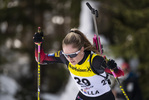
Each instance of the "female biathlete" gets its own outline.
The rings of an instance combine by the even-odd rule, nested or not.
[[[108,83],[107,73],[111,73],[109,69],[113,69],[117,76],[120,76],[124,74],[117,66],[117,65],[114,60],[109,60],[107,63],[105,60],[102,56],[100,56],[98,51],[96,49],[89,41],[84,34],[77,29],[71,29],[70,31],[63,40],[62,43],[62,50],[52,54],[45,54],[41,46],[40,58],[40,62],[41,64],[60,63],[66,64],[69,71],[79,90],[79,92],[77,95],[75,100],[115,100],[115,98]],[[43,35],[38,33],[36,33],[33,38],[35,45],[35,57],[38,62],[38,54],[37,47],[37,43],[42,43],[43,39]]]

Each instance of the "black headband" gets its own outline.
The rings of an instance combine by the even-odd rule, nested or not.
[[[78,33],[75,31],[75,30],[70,30],[70,32]]]
[[[70,32],[73,32],[80,35],[77,30],[70,30]]]

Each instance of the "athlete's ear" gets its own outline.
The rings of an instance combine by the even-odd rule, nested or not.
[[[83,48],[82,46],[81,51],[84,52],[84,47]]]

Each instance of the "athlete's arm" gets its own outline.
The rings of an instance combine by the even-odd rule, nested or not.
[[[104,71],[112,75],[112,73],[108,67],[107,69],[107,64],[105,60],[102,56],[95,56],[93,59],[92,64],[94,71],[98,74],[100,74],[104,72]],[[114,71],[117,77],[122,76],[124,76],[124,72],[118,67],[117,66],[115,71],[114,69]]]
[[[107,67],[104,65],[105,59],[103,57],[99,56],[95,56],[93,59],[92,64],[93,71],[97,74],[100,74],[104,72],[104,69]]]
[[[41,48],[40,51],[41,49],[40,54],[40,63],[43,64],[56,63],[65,63],[66,64],[67,62],[66,58],[64,56],[61,51],[55,52],[57,53],[49,54],[44,53],[44,51],[42,47],[42,46],[41,44]],[[38,47],[35,43],[35,58],[37,62],[38,60]]]

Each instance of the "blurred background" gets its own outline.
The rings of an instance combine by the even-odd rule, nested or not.
[[[148,88],[149,82],[148,78],[149,76],[149,45],[148,47],[149,36],[148,31],[149,33],[149,0],[83,0],[0,0],[0,100],[37,100],[37,63],[34,56],[34,49],[35,47],[32,39],[34,34],[39,26],[42,27],[44,34],[44,39],[43,48],[46,53],[52,53],[57,51],[61,49],[61,41],[69,31],[72,28],[79,28],[92,42],[92,38],[94,33],[94,28],[93,24],[92,15],[85,3],[88,2],[95,8],[99,10],[98,25],[98,30],[101,37],[101,41],[104,46],[105,55],[116,60],[117,63],[120,67],[123,62],[127,62],[130,66],[133,72],[137,75],[140,88],[142,93],[141,94],[144,100],[149,100],[149,86]],[[41,65],[41,100],[73,100],[78,92],[77,88],[74,83],[69,76],[69,73],[65,65],[60,64],[52,64],[48,65]]]

